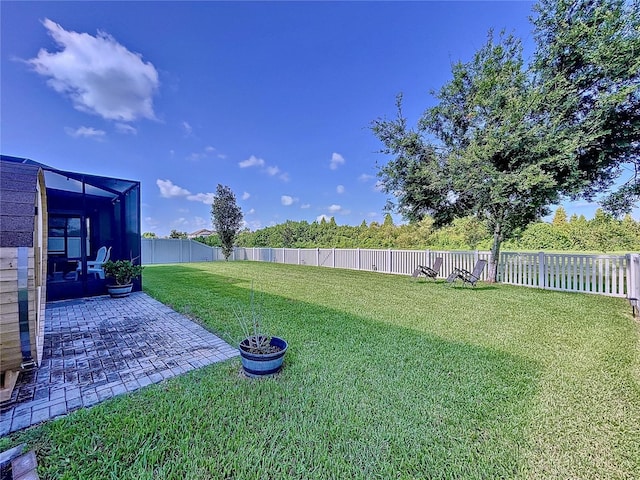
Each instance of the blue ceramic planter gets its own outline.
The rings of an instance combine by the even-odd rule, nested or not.
[[[279,371],[282,367],[284,358],[288,345],[286,341],[278,337],[271,337],[270,345],[278,347],[282,350],[273,353],[263,354],[257,354],[248,352],[243,349],[243,345],[247,345],[246,340],[240,343],[239,352],[240,352],[243,369],[246,375],[250,377],[263,377],[273,375]]]

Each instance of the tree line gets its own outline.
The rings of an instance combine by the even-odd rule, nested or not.
[[[493,239],[491,233],[484,222],[474,217],[456,218],[451,224],[443,227],[436,227],[434,219],[428,216],[417,222],[400,225],[394,225],[391,215],[386,215],[383,224],[363,221],[359,226],[338,225],[334,219],[310,222],[304,221],[290,221],[254,231],[244,230],[237,235],[234,245],[243,247],[298,248],[332,248],[395,249],[418,250],[426,249],[449,250],[489,250]],[[556,210],[552,222],[536,222],[515,233],[503,246],[505,250],[542,251],[626,252],[640,251],[640,223],[628,215],[621,219],[617,219],[600,209],[596,211],[594,218],[588,220],[582,215],[568,217],[565,210],[561,207]],[[195,239],[210,246],[222,246],[220,239],[216,234],[209,237],[200,237]],[[186,238],[186,233],[178,232],[177,238]]]

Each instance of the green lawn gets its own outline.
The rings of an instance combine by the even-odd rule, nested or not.
[[[240,339],[240,328],[232,313],[239,303],[248,303],[251,283],[262,302],[268,331],[290,342],[283,372],[273,379],[248,380],[239,375],[239,359],[217,364],[109,401],[0,441],[1,448],[24,441],[37,450],[40,478],[125,479],[340,479],[443,478],[640,479],[640,329],[625,300],[582,294],[571,294],[481,283],[474,290],[378,273],[248,262],[215,263],[146,267],[143,286],[149,294],[194,318],[225,339]]]

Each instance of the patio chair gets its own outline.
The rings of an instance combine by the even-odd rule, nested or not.
[[[454,269],[447,278],[447,282],[453,285],[457,279],[462,279],[463,285],[470,284],[474,287],[479,279],[485,266],[486,266],[487,262],[486,260],[478,260],[476,263],[472,272],[459,268]]]
[[[425,275],[425,277],[435,280],[438,275],[442,265],[443,261],[443,257],[437,257],[432,267],[419,265],[412,274],[412,277],[416,278],[420,275]]]
[[[94,274],[97,278],[104,279],[105,275],[102,265],[109,260],[111,251],[111,247],[101,246],[97,253],[96,259],[91,261],[87,261],[87,274]],[[79,262],[75,274],[75,280],[78,280],[78,276],[82,273],[82,263]]]

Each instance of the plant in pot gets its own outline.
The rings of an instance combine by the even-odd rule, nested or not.
[[[144,266],[134,264],[132,260],[118,260],[114,261],[110,260],[103,264],[103,268],[106,276],[114,280],[115,284],[107,285],[107,289],[112,298],[118,298],[128,296],[133,287],[132,280],[140,276],[143,270]]]
[[[263,329],[262,314],[261,309],[257,307],[254,298],[254,292],[252,286],[250,297],[250,304],[248,309],[236,309],[234,313],[243,331],[243,339],[239,344],[239,351],[244,373],[250,377],[261,377],[272,376],[281,370],[288,344],[284,339],[267,334]]]

